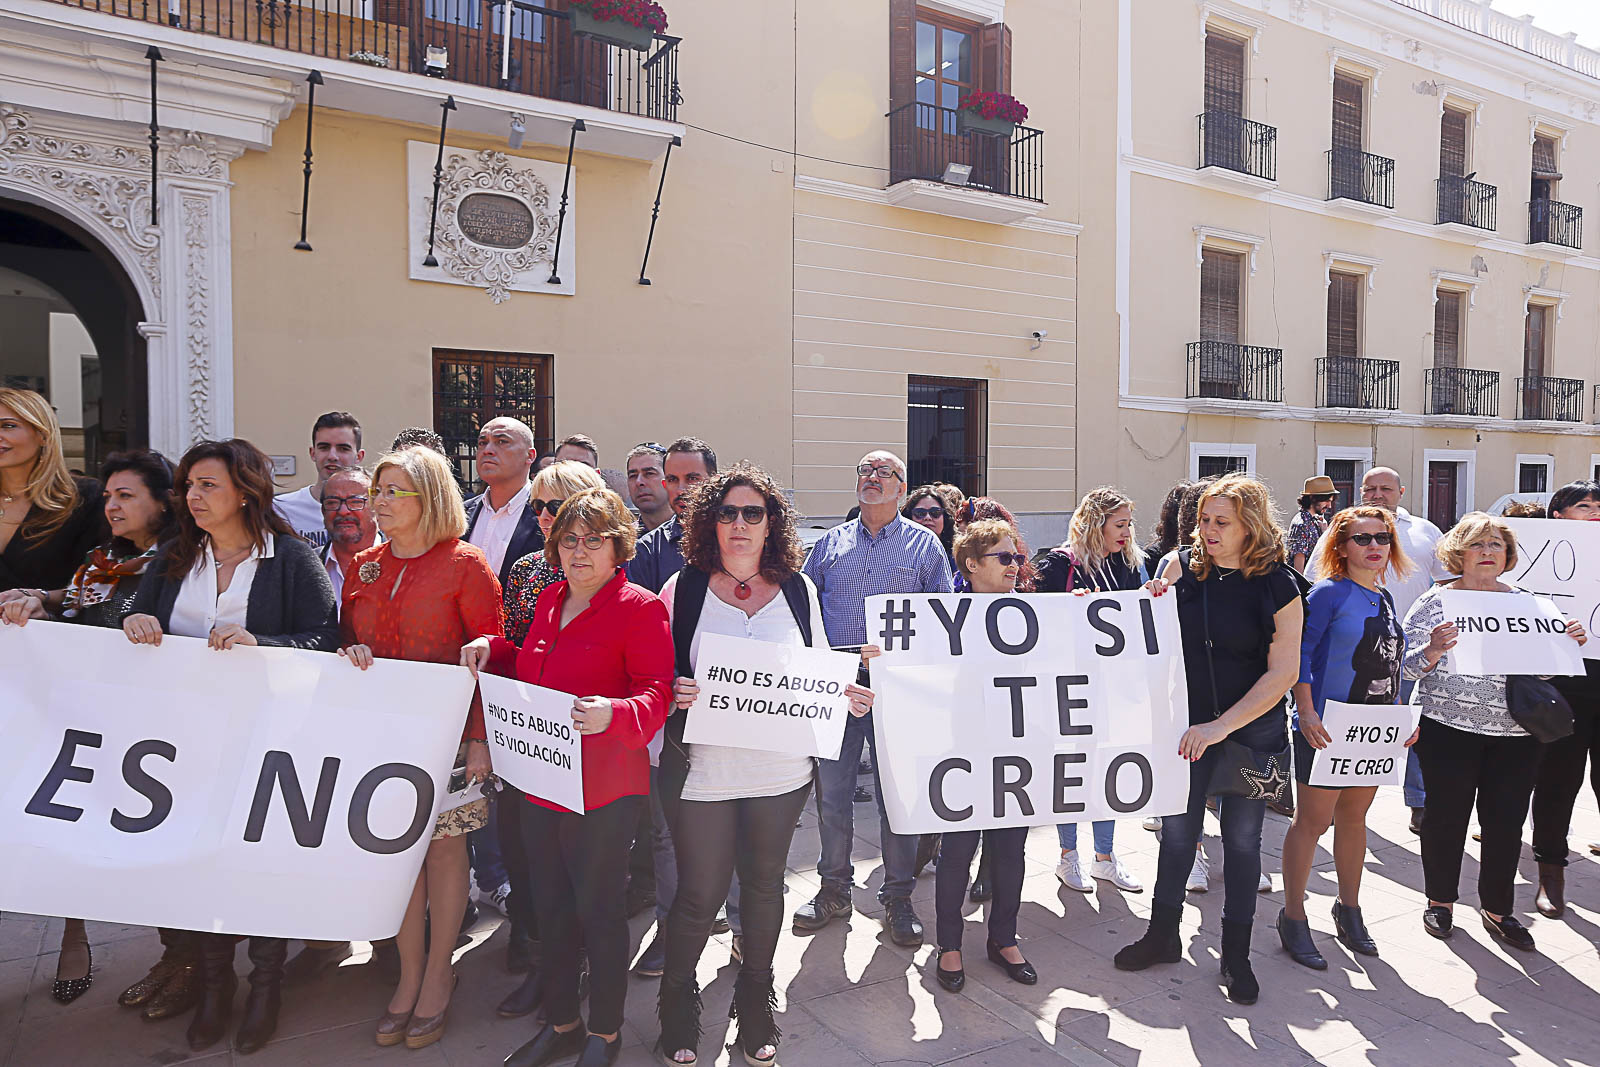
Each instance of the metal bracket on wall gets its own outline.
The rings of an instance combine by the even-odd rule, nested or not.
[[[323,78],[319,71],[312,69],[307,76],[308,90],[308,107],[305,148],[304,150],[302,215],[299,241],[294,246],[295,250],[312,251],[312,247],[307,241],[307,231],[309,196],[309,187],[312,170],[312,136],[315,108],[315,90],[318,85],[324,84]]]
[[[150,109],[149,138],[151,153],[151,180],[150,199],[151,224],[153,228],[158,225],[158,202],[159,198],[158,175],[158,135],[157,64],[165,59],[157,46],[152,45],[147,48],[145,57],[150,63]]]
[[[564,227],[564,221],[568,205],[570,181],[577,133],[585,131],[586,127],[583,119],[574,119],[569,140],[569,149],[558,216],[557,236],[552,261],[552,272],[546,284],[555,285],[561,284],[558,272],[559,258]]]
[[[681,146],[682,142],[680,137],[674,136],[668,147],[664,158],[663,167],[652,211],[651,221],[639,277],[638,284],[647,286],[652,284],[651,280],[645,276],[659,213],[664,184],[673,148]]]
[[[438,262],[434,254],[439,194],[442,176],[442,159],[446,136],[449,112],[456,110],[457,106],[452,95],[448,95],[440,106],[442,111],[438,151],[434,173],[428,252],[423,261],[423,267],[438,267]]]

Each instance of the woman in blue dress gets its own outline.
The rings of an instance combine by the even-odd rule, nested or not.
[[[1277,924],[1284,949],[1300,964],[1322,971],[1328,964],[1313,942],[1305,910],[1305,892],[1318,842],[1331,825],[1335,828],[1333,854],[1339,888],[1332,913],[1338,940],[1354,952],[1375,957],[1379,952],[1364,924],[1357,898],[1366,850],[1366,816],[1377,787],[1319,787],[1308,784],[1316,753],[1331,741],[1321,717],[1327,700],[1356,704],[1398,704],[1404,644],[1403,630],[1385,579],[1409,573],[1411,566],[1402,549],[1391,513],[1378,507],[1360,506],[1336,513],[1317,547],[1317,573],[1327,576],[1309,592],[1302,644],[1300,680],[1294,688],[1296,711],[1293,734],[1295,775],[1299,785],[1297,810],[1284,842],[1282,860],[1286,899]]]

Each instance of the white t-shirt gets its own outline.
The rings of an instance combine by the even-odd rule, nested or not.
[[[690,744],[689,749],[689,771],[681,799],[693,801],[717,801],[751,797],[781,796],[811,781],[814,764],[813,757],[705,744]],[[742,608],[724,602],[708,589],[690,650],[690,665],[696,665],[701,635],[708,632],[781,644],[803,644],[800,629],[781,590],[770,602],[750,617]],[[811,609],[812,647],[828,647],[818,592],[810,579],[802,574],[808,590]],[[671,617],[679,575],[669,578],[660,595]]]
[[[216,588],[217,567],[211,542],[207,539],[204,553],[194,568],[183,580],[170,615],[167,632],[180,636],[205,639],[216,627],[231,624],[247,626],[248,599],[260,559],[274,557],[274,543],[269,536],[265,550],[252,549],[250,555],[235,567],[228,589],[219,595]]]
[[[325,526],[320,501],[312,485],[287,493],[274,496],[274,508],[295,532],[315,547],[320,548],[328,543],[329,535]]]

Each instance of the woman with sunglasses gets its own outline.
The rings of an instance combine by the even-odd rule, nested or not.
[[[535,605],[541,593],[552,584],[563,579],[558,566],[542,548],[515,561],[509,573],[503,595],[506,638],[521,646],[532,622]],[[569,497],[588,490],[606,487],[596,469],[577,461],[560,461],[541,470],[531,479],[528,505],[537,515],[541,532],[548,541],[561,505]]]
[[[1383,507],[1357,506],[1334,514],[1316,549],[1316,572],[1324,576],[1309,592],[1302,640],[1300,680],[1293,689],[1297,711],[1292,717],[1293,763],[1300,796],[1281,853],[1286,900],[1276,922],[1283,948],[1302,966],[1324,971],[1328,963],[1314,944],[1305,910],[1305,893],[1318,842],[1331,825],[1334,830],[1333,854],[1339,890],[1332,910],[1337,939],[1354,953],[1375,957],[1379,950],[1365,927],[1358,896],[1366,851],[1366,814],[1377,792],[1376,786],[1324,787],[1309,784],[1316,753],[1332,740],[1321,718],[1327,699],[1353,704],[1393,704],[1399,701],[1404,639],[1393,598],[1383,585],[1390,576],[1403,577],[1413,569],[1399,541],[1393,515]]]
[[[901,509],[901,514],[906,518],[928,529],[938,537],[947,554],[952,555],[955,532],[954,517],[949,508],[946,498],[935,485],[929,484],[917,488],[909,493]]]
[[[1024,850],[1029,827],[1022,826],[943,833],[936,877],[936,915],[937,947],[934,960],[939,986],[954,993],[963,989],[965,978],[961,949],[964,922],[961,910],[974,854],[982,837],[990,871],[992,899],[988,912],[987,957],[1003,969],[1011,980],[1027,985],[1037,984],[1038,975],[1017,946],[1016,927],[1024,873]],[[1028,560],[1014,525],[994,519],[978,519],[969,523],[955,542],[956,563],[972,593],[1014,594]]]

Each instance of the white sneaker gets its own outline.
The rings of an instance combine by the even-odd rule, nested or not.
[[[1068,888],[1084,893],[1092,893],[1094,889],[1092,882],[1082,872],[1076,851],[1067,851],[1062,854],[1055,871],[1056,877]]]
[[[1197,851],[1193,865],[1186,884],[1186,891],[1202,893],[1208,891],[1209,867],[1203,853]]]
[[[1145,818],[1142,822],[1142,825],[1145,830],[1153,832],[1160,832],[1162,825],[1162,817],[1155,816]]]
[[[1091,870],[1091,876],[1096,879],[1109,881],[1119,889],[1128,892],[1143,892],[1143,885],[1131,875],[1117,856],[1113,852],[1108,860],[1094,859]]]
[[[508,881],[487,894],[480,888],[476,894],[478,903],[482,906],[490,907],[498,911],[503,915],[509,916],[507,903],[511,888]]]
[[[1270,877],[1267,873],[1262,872],[1258,886],[1258,892],[1263,893],[1270,893],[1272,890],[1272,883]]]

